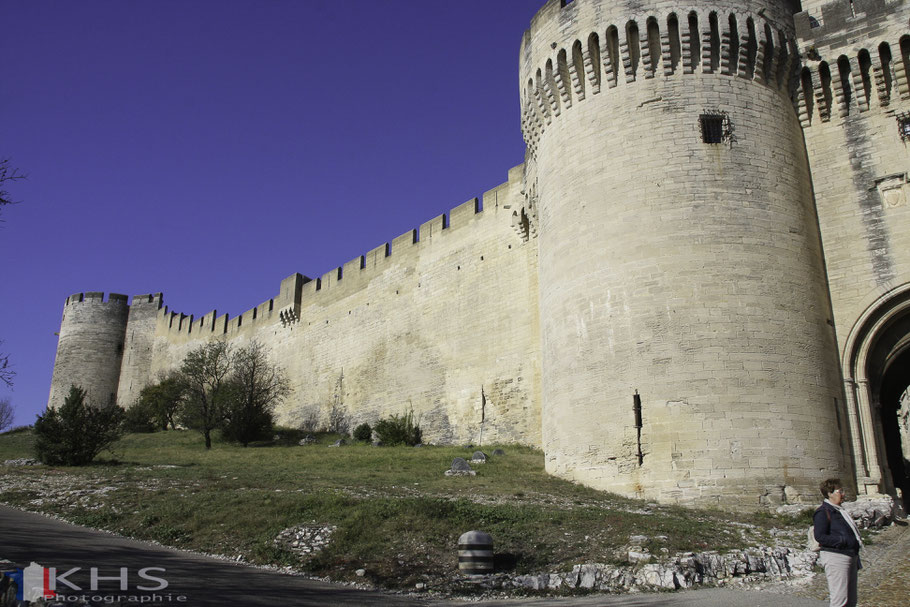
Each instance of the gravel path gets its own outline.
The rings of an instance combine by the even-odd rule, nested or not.
[[[865,547],[862,552],[861,557],[863,568],[859,573],[859,604],[863,607],[906,607],[910,602],[910,527],[906,521],[899,521],[876,536],[873,544]],[[828,596],[826,579],[823,573],[819,573],[802,584],[780,583],[763,587],[770,592],[826,600]]]

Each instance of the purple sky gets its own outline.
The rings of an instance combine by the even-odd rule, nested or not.
[[[20,204],[1,211],[0,252],[3,268],[0,302],[0,352],[10,353],[17,374],[13,390],[0,389],[16,408],[16,424],[29,424],[46,407],[63,301],[71,292],[98,291],[134,294],[162,291],[170,309],[199,316],[214,309],[234,316],[277,294],[280,280],[296,271],[316,277],[507,180],[507,170],[523,161],[517,73],[521,35],[545,0],[202,0],[90,1],[3,0],[0,4],[0,55],[6,60],[0,95],[0,153],[30,177],[7,188]]]

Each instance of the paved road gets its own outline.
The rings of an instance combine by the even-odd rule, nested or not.
[[[195,555],[76,526],[45,517],[0,506],[0,557],[21,564],[35,562],[47,568],[54,567],[61,572],[77,566],[82,569],[66,578],[85,591],[71,594],[105,595],[132,594],[151,596],[157,593],[162,600],[142,603],[146,605],[167,604],[181,604],[193,607],[221,607],[231,605],[274,607],[289,606],[352,606],[373,605],[408,606],[427,605],[424,601],[375,592],[369,592],[277,573]],[[127,567],[128,590],[121,593],[119,581],[98,581],[98,593],[90,592],[90,567],[97,567],[99,577],[118,576],[122,567]],[[136,591],[135,585],[157,588],[160,582],[144,580],[138,576],[139,570],[148,567],[163,567],[167,572],[153,571],[146,574],[166,579],[167,589],[155,592]],[[185,602],[177,603],[177,596],[187,596]]]
[[[142,603],[146,605],[182,604],[192,607],[233,605],[273,607],[290,606],[361,606],[365,605],[402,606],[513,606],[605,606],[642,607],[660,605],[684,607],[823,607],[827,603],[816,599],[769,593],[713,589],[663,594],[599,595],[567,599],[526,599],[503,601],[466,602],[430,600],[357,590],[348,587],[309,580],[195,555],[76,526],[0,505],[0,556],[16,563],[27,564],[31,562],[63,572],[75,567],[81,568],[66,578],[85,591],[70,594],[105,595],[159,595],[161,601]],[[100,577],[118,577],[121,567],[127,567],[127,591],[119,591],[119,580],[98,580],[97,592],[90,592],[90,567],[96,567]],[[159,582],[138,577],[139,570],[147,567],[162,567],[166,572],[152,571],[148,575],[167,580],[167,588],[156,592],[136,591],[136,585],[157,586]],[[179,596],[186,596],[185,602],[177,603]]]

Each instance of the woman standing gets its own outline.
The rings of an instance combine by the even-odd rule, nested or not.
[[[855,607],[857,603],[857,572],[860,567],[859,554],[862,543],[859,532],[851,516],[841,505],[845,495],[840,479],[828,479],[820,484],[820,489],[825,499],[814,515],[814,536],[820,547],[819,562],[825,569],[830,594],[830,607]]]

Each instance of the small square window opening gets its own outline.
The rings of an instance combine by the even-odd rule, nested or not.
[[[907,141],[910,137],[910,112],[905,112],[897,115],[898,127],[899,135],[903,141]]]
[[[724,128],[725,116],[718,114],[702,114],[699,119],[700,120],[702,139],[704,143],[718,144],[724,142]]]

